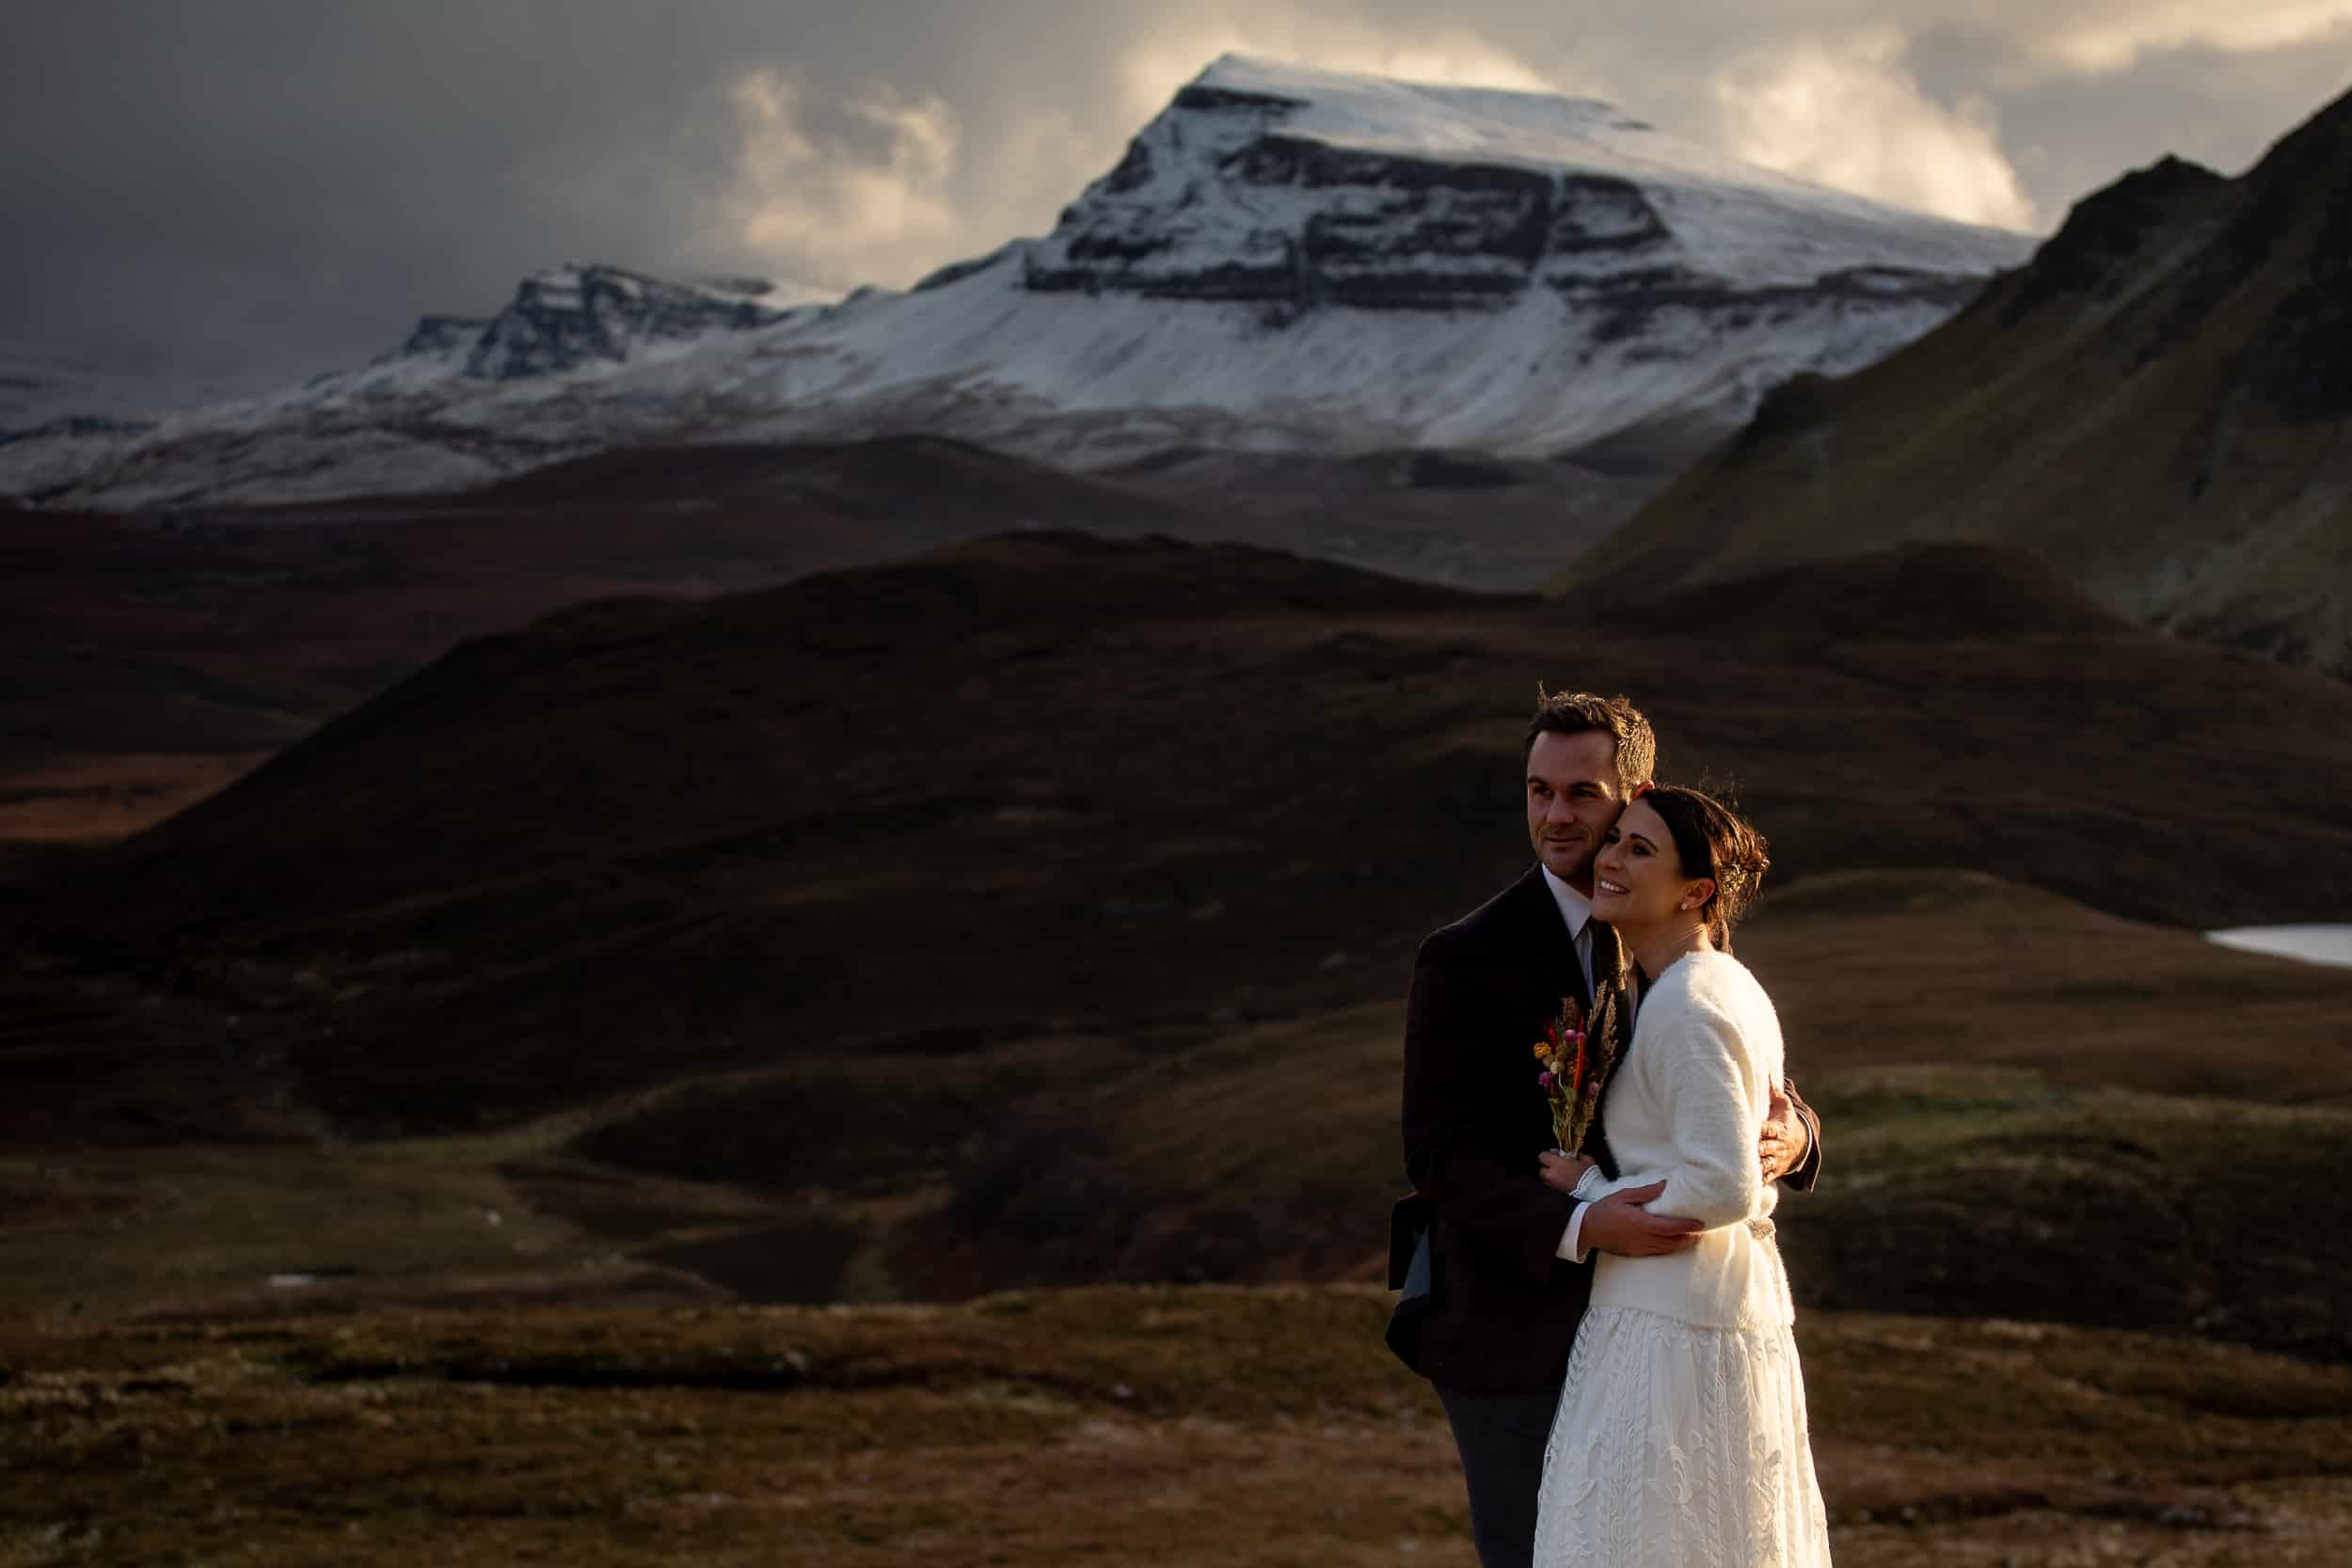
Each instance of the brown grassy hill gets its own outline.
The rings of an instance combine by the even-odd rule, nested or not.
[[[1393,1185],[1397,1010],[1414,942],[1518,870],[1518,728],[1536,677],[1633,691],[1661,723],[1668,776],[1736,772],[1782,871],[1741,944],[1788,1018],[1797,1072],[1829,1118],[1836,1182],[1785,1215],[1784,1241],[1808,1306],[2171,1329],[2344,1361],[2352,1259],[2310,1241],[2352,1224],[2352,975],[2211,947],[2190,927],[2331,915],[2352,852],[2338,797],[2352,752],[2352,694],[2339,682],[2147,633],[2012,553],[1940,546],[1790,573],[1763,592],[1704,587],[1645,606],[1487,597],[1401,583],[1263,551],[1040,534],[962,545],[908,563],[704,601],[608,600],[463,648],[53,891],[39,929],[78,948],[0,978],[0,1307],[215,1316],[411,1305],[947,1298],[1024,1282],[1372,1278]],[[1904,1337],[1980,1368],[1979,1332],[2046,1348],[2053,1330],[1927,1328]],[[2042,1461],[2011,1455],[1961,1488],[1972,1519]]]
[[[310,1098],[358,1131],[494,1123],[697,1073],[894,1051],[937,1060],[943,1085],[993,1041],[1080,1040],[1095,1053],[1183,1047],[1251,1019],[1279,1020],[1398,995],[1418,936],[1468,908],[1524,864],[1516,772],[1519,721],[1537,678],[1631,690],[1660,721],[1670,776],[1735,773],[1792,882],[1837,869],[1976,865],[2123,915],[2210,926],[2330,916],[2352,853],[2337,784],[2352,763],[2352,693],[2337,683],[2167,641],[2090,611],[2025,638],[1938,624],[1939,606],[2041,593],[2015,562],[1985,551],[1835,568],[1822,593],[1876,605],[1888,631],[1813,646],[1804,628],[1651,627],[1619,640],[1560,604],[1451,594],[1261,551],[1069,537],[1008,538],[711,602],[609,601],[465,647],[72,879],[43,916],[52,933],[215,995],[272,1031]]]
[[[1397,1169],[1398,978],[1361,971],[1342,990],[1362,1000],[1277,1016],[1182,1019],[1108,1010],[1091,1032],[1046,1027],[981,1043],[803,1039],[731,1070],[657,1061],[675,1076],[482,1133],[352,1143],[333,1134],[390,1105],[356,1101],[332,1124],[309,1109],[323,1033],[367,1027],[372,997],[224,1018],[199,998],[109,997],[89,979],[0,994],[0,1058],[13,1092],[0,1111],[0,1310],[75,1301],[101,1317],[521,1300],[882,1300],[1083,1280],[1372,1278]],[[1784,1212],[1783,1240],[1810,1305],[2180,1328],[2342,1359],[2352,1257],[2308,1241],[2352,1220],[2352,1191],[2333,1176],[2352,1155],[2352,974],[2235,952],[1973,872],[1823,873],[1772,896],[1739,942],[1786,1019],[1796,1072],[1829,1121],[1836,1180]],[[116,1031],[65,1053],[76,1009]],[[426,1040],[391,1031],[371,1046],[389,1059]],[[773,998],[776,983],[749,973],[737,985]],[[313,1281],[294,1293],[268,1283],[287,1272]],[[520,1048],[516,1028],[477,1049]]]
[[[18,1483],[0,1495],[0,1549],[16,1561],[126,1565],[230,1560],[264,1568],[516,1563],[750,1568],[794,1562],[879,1568],[916,1561],[1355,1568],[1406,1561],[1471,1568],[1459,1466],[1437,1400],[1378,1344],[1384,1292],[1336,1285],[1312,1289],[1119,1289],[1005,1294],[953,1307],[476,1310],[103,1328],[57,1320],[0,1323],[0,1462]],[[1812,1313],[1799,1321],[1819,1469],[1836,1560],[1847,1568],[2330,1566],[2352,1555],[2352,1371],[2178,1338],[2021,1324]]]
[[[1434,580],[1518,589],[1539,581],[1560,553],[1564,506],[1595,540],[1663,483],[1661,474],[1606,474],[1573,465],[1500,463],[1474,453],[1401,452],[1347,461],[1191,453],[1113,481],[1075,476],[958,441],[908,436],[858,442],[635,448],[559,464],[468,493],[131,517],[6,509],[0,522],[0,896],[28,845],[107,840],[148,826],[216,789],[269,754],[471,638],[510,631],[568,604],[628,594],[710,595],[901,558],[945,543],[1024,528],[1254,542]]]
[[[702,595],[773,584],[818,570],[899,557],[945,542],[1028,526],[1215,537],[1231,527],[1223,514],[1073,477],[958,442],[912,437],[840,444],[630,450],[559,466],[465,495],[129,517],[9,510],[0,520],[0,905],[13,900],[35,861],[151,826],[469,639],[511,630],[566,605],[625,594]]]
[[[1998,280],[1949,324],[1878,365],[1841,381],[1802,377],[1770,396],[1749,427],[1555,580],[1565,591],[1647,596],[1671,584],[1739,578],[1782,565],[1935,538],[2002,542],[2038,552],[2115,611],[2194,636],[2349,673],[2352,667],[2352,97],[2330,105],[2234,181],[2169,159],[2084,200],[2026,268]]]
[[[0,516],[0,607],[12,633],[0,647],[0,763],[129,752],[268,751],[286,743],[469,638],[512,629],[564,605],[628,593],[707,594],[775,583],[819,569],[895,558],[947,542],[1025,526],[1134,532],[1206,531],[1208,519],[1183,507],[956,442],[909,437],[851,444],[630,450],[561,465],[468,494],[145,516],[13,511]]]

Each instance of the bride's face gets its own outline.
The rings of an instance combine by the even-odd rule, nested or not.
[[[1617,926],[1650,927],[1687,917],[1704,904],[1705,879],[1682,876],[1678,855],[1662,817],[1639,799],[1630,803],[1605,835],[1595,863],[1593,916]]]

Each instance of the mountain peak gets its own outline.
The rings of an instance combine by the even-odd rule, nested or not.
[[[2328,103],[2271,147],[2248,178],[2250,183],[2312,177],[2336,181],[2352,180],[2352,163],[2346,163],[2346,150],[2352,150],[2352,92],[2347,92]]]
[[[1313,67],[1257,55],[1229,53],[1211,62],[1172,102],[1166,115],[1219,108],[1248,108],[1272,117],[1266,130],[1341,147],[1404,157],[1618,176],[1651,184],[1765,196],[1866,221],[1941,228],[1955,235],[1999,236],[2007,231],[1940,219],[1764,168],[1701,144],[1679,138],[1602,99],[1507,87],[1416,82]]]
[[[716,332],[739,331],[778,323],[796,306],[828,300],[819,291],[749,277],[674,280],[608,263],[569,261],[526,274],[507,305],[490,318],[428,314],[389,359],[393,363],[438,368],[476,380],[509,381],[558,373],[598,363],[624,364],[647,344],[695,341]]]
[[[1549,293],[1577,300],[1642,298],[1641,319],[1606,331],[1639,331],[1661,296],[1822,288],[1830,278],[1865,274],[1890,294],[1925,285],[1947,306],[1951,286],[2023,260],[2023,237],[1899,210],[1787,177],[1668,135],[1597,100],[1495,88],[1422,85],[1230,55],[1212,62],[1132,141],[1120,164],[1065,211],[1052,234],[1023,248],[1023,286],[1031,293],[1112,293],[1251,304],[1276,326],[1320,308],[1503,311]]]
[[[1564,108],[1603,115],[1617,115],[1615,106],[1604,101],[1520,88],[1431,82],[1308,66],[1266,55],[1229,51],[1212,61],[1186,86],[1236,95],[1300,105],[1366,101],[1390,103],[1418,98],[1441,103],[1474,103],[1482,100],[1520,101],[1555,116]]]
[[[2203,204],[2222,198],[2233,182],[2204,166],[2168,154],[2151,166],[2138,169],[2075,202],[2058,231],[2041,247],[2007,308],[2006,318],[2013,322],[2053,296],[2112,290],[2148,248],[2174,232]]]

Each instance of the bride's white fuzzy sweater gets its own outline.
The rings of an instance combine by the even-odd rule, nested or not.
[[[1632,1042],[1606,1088],[1602,1111],[1607,1141],[1622,1175],[1612,1182],[1589,1172],[1578,1194],[1590,1198],[1664,1179],[1665,1192],[1645,1206],[1652,1212],[1696,1219],[1708,1227],[1691,1249],[1656,1259],[1599,1258],[1591,1299],[1595,1307],[1631,1307],[1703,1326],[1747,1327],[1790,1323],[1793,1316],[1787,1279],[1770,1231],[1778,1191],[1761,1179],[1756,1144],[1772,1087],[1783,1077],[1783,1039],[1772,1003],[1748,969],[1727,954],[1704,949],[1671,963],[1643,996]]]

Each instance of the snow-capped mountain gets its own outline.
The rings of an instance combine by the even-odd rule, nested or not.
[[[561,373],[596,363],[623,363],[649,345],[692,341],[718,332],[745,330],[780,321],[787,303],[808,304],[813,296],[778,299],[775,286],[758,279],[718,284],[677,284],[605,266],[567,266],[528,277],[510,305],[488,322],[471,323],[463,318],[427,317],[405,347],[408,352],[447,353],[463,346],[467,377],[502,382]]]
[[[433,388],[460,400],[485,388],[440,386],[445,382],[504,383],[583,373],[592,376],[728,335],[768,326],[837,296],[794,285],[780,286],[759,278],[678,283],[612,266],[572,263],[533,274],[522,280],[510,303],[491,318],[427,314],[400,347],[359,370],[314,378],[298,390],[301,401],[328,405],[359,394]]]
[[[425,315],[402,346],[357,372],[311,379],[305,389],[330,394],[355,388],[376,389],[455,373],[485,381],[503,381],[626,362],[643,350],[774,324],[795,307],[830,302],[837,295],[760,279],[718,279],[695,283],[672,282],[614,267],[569,264],[527,277],[507,307],[490,317]],[[66,360],[56,356],[0,346],[0,443],[57,425],[67,433],[137,434],[152,428],[164,413],[196,404],[243,402],[200,380],[163,381]]]
[[[906,293],[872,290],[759,319],[766,303],[591,268],[537,278],[491,324],[431,317],[398,354],[278,396],[183,413],[139,436],[55,436],[0,446],[0,490],[59,504],[148,506],[453,487],[615,444],[850,436],[912,430],[956,436],[1082,467],[1181,447],[1331,452],[1438,445],[1546,456],[1653,428],[1729,430],[1767,389],[1799,372],[1851,372],[1928,331],[2032,247],[2030,238],[1903,212],[1739,163],[1586,99],[1391,82],[1227,55],[1188,85],[1046,234],[941,270]]]
[[[803,318],[838,296],[799,285],[743,278],[678,283],[612,266],[571,263],[526,277],[509,304],[490,318],[427,314],[399,347],[356,370],[324,374],[274,393],[123,419],[55,418],[40,428],[0,435],[0,492],[55,503],[130,508],[220,501],[272,501],[461,488],[605,444],[540,436],[525,425],[487,430],[468,418],[474,406],[496,404],[501,388],[531,382],[533,397],[584,394],[599,381],[725,338]],[[615,407],[630,406],[625,388],[615,393]]]

